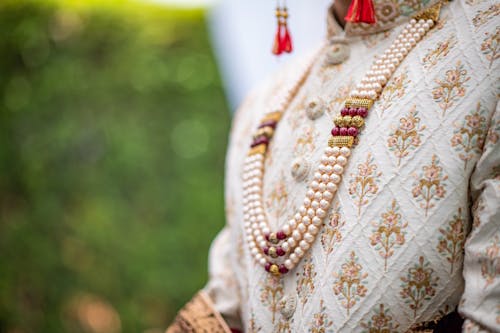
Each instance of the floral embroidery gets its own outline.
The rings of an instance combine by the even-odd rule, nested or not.
[[[390,80],[385,87],[380,97],[380,108],[382,115],[385,110],[390,108],[393,104],[393,102],[399,99],[405,95],[406,89],[411,81],[408,79],[407,68],[404,68],[401,73]]]
[[[253,310],[250,311],[251,315],[249,321],[248,327],[246,331],[249,333],[256,333],[261,331],[262,329],[262,327],[261,326],[257,326],[256,321],[255,314]]]
[[[320,310],[316,313],[313,315],[313,319],[311,322],[308,332],[313,333],[325,333],[327,329],[333,325],[333,323],[329,318],[326,312],[327,312],[326,306],[324,305],[324,301],[322,298],[320,301]]]
[[[474,26],[478,28],[488,22],[492,17],[496,17],[500,15],[500,3],[496,3],[492,5],[487,9],[483,11],[479,11],[473,19],[472,21]]]
[[[328,256],[333,252],[335,245],[339,243],[342,239],[342,234],[340,230],[345,224],[345,220],[343,220],[341,215],[339,211],[339,207],[338,202],[330,218],[328,223],[322,228],[321,243],[326,256]]]
[[[402,14],[406,16],[410,16],[424,8],[427,4],[429,4],[430,0],[396,0],[399,5]]]
[[[439,166],[439,160],[437,156],[433,154],[431,164],[423,167],[423,171],[417,179],[412,190],[413,197],[417,199],[417,201],[421,201],[420,206],[421,208],[425,209],[425,216],[427,217],[429,209],[435,206],[434,202],[444,197],[446,193],[445,187],[448,176],[443,175],[443,170],[441,166]]]
[[[266,201],[266,205],[269,210],[273,212],[276,218],[278,218],[285,214],[287,210],[286,203],[288,198],[287,181],[282,171],[280,176],[273,185],[271,192],[268,197]]]
[[[355,86],[354,82],[352,80],[348,80],[347,84],[341,86],[336,90],[336,94],[334,98],[330,101],[330,106],[327,110],[327,112],[331,115],[338,112],[338,108],[349,96],[350,92]]]
[[[361,36],[361,38],[367,48],[372,48],[376,46],[379,42],[384,40],[388,38],[391,34],[391,31],[385,31],[379,34],[373,34]],[[387,13],[392,9],[390,7],[394,5],[392,1],[389,2],[382,3],[380,4],[378,3],[374,4]],[[389,19],[389,15],[385,17]]]
[[[437,64],[439,60],[445,57],[449,54],[450,49],[454,47],[457,43],[457,39],[455,34],[451,34],[448,38],[443,41],[438,42],[435,48],[429,49],[427,53],[422,60],[424,64],[424,68],[429,69],[433,68]]]
[[[294,148],[294,155],[307,155],[311,152],[315,150],[315,143],[319,133],[315,132],[313,126],[309,126],[304,129],[302,134],[297,138]]]
[[[481,273],[482,277],[486,280],[485,288],[492,284],[496,277],[500,276],[500,244],[498,235],[493,238],[490,244],[481,255],[479,261],[481,265]]]
[[[261,284],[260,292],[261,290],[260,299],[261,303],[272,313],[272,323],[274,324],[279,301],[283,296],[283,281],[278,277],[268,274],[266,274],[266,278]]]
[[[374,159],[371,154],[368,154],[365,162],[358,164],[357,170],[358,170],[357,174],[351,174],[349,193],[351,197],[355,200],[355,204],[358,208],[358,217],[361,213],[361,208],[369,202],[368,198],[375,195],[380,190],[377,184],[382,173],[377,171],[378,166],[374,163]]]
[[[486,118],[484,115],[487,110],[482,109],[480,104],[478,102],[476,110],[465,117],[465,121],[462,125],[454,124],[456,129],[451,140],[451,146],[456,148],[455,150],[459,151],[459,158],[465,162],[464,169],[467,168],[468,161],[472,159],[476,155],[480,155],[484,142],[484,137],[486,133]]]
[[[285,319],[280,319],[274,331],[274,332],[281,333],[292,333],[292,332],[289,321]]]
[[[437,85],[432,92],[434,100],[438,103],[438,106],[443,110],[442,115],[443,117],[447,110],[454,105],[454,104],[459,98],[464,96],[466,91],[466,82],[471,79],[467,75],[467,71],[459,59],[456,64],[456,68],[447,70],[443,79],[434,79]]]
[[[399,207],[394,199],[391,205],[386,212],[381,214],[382,219],[378,222],[372,222],[372,224],[375,228],[370,238],[371,244],[378,252],[381,257],[384,258],[384,271],[387,271],[387,261],[394,253],[394,248],[401,246],[405,243],[405,234],[404,230],[408,224],[407,222],[402,222],[400,213],[399,212]]]
[[[297,272],[296,275],[298,278],[296,290],[302,304],[304,304],[308,301],[308,297],[312,295],[315,288],[314,283],[314,279],[317,274],[309,252],[308,257],[304,258],[303,261],[304,263],[302,268],[302,272]]]
[[[487,139],[487,144],[489,143],[492,145],[496,144],[499,141],[500,137],[500,121],[493,119],[488,130],[486,141]]]
[[[389,309],[385,309],[384,304],[380,304],[378,309],[373,310],[374,315],[371,318],[367,323],[361,321],[361,327],[366,328],[361,333],[397,333],[398,331],[397,329],[400,325],[393,321],[393,317],[389,314]]]
[[[424,125],[420,125],[420,119],[416,110],[416,106],[414,105],[407,116],[400,118],[399,125],[397,128],[393,126],[393,131],[389,134],[388,143],[389,150],[394,152],[394,154],[398,159],[398,166],[400,166],[401,160],[404,157],[408,156],[410,151],[414,150],[421,145],[421,140],[422,132],[427,127]]]
[[[425,261],[423,256],[419,256],[419,263],[410,268],[406,277],[401,277],[402,285],[401,284],[402,289],[400,293],[405,302],[413,311],[414,318],[415,318],[419,309],[423,306],[424,302],[430,300],[435,295],[437,283],[440,277],[434,276],[434,270],[428,266],[430,266],[429,262]]]
[[[485,54],[486,59],[489,60],[489,68],[491,68],[493,62],[500,57],[500,53],[498,53],[499,49],[498,50],[500,39],[500,27],[497,27],[495,33],[491,34],[487,32],[485,33],[486,37],[481,45],[481,50],[483,54]]]
[[[361,298],[366,296],[367,288],[365,287],[366,281],[365,281],[368,275],[366,272],[362,272],[362,267],[358,262],[358,258],[353,250],[348,260],[342,265],[340,270],[336,273],[333,273],[335,280],[333,288],[334,294],[339,296],[342,306],[346,308],[348,316],[350,314],[350,310]]]
[[[465,221],[462,214],[462,209],[459,207],[458,212],[448,224],[445,228],[440,228],[439,231],[441,234],[437,248],[438,252],[443,255],[451,265],[450,274],[452,274],[454,270],[454,264],[458,262],[462,256],[462,252],[465,239]]]

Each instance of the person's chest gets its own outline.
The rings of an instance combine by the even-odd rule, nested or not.
[[[281,279],[273,278],[253,262],[246,247],[243,227],[233,228],[238,244],[235,264],[242,287],[245,321],[256,328],[264,326],[274,331],[304,331],[309,328],[342,330],[348,327],[371,328],[376,320],[384,320],[386,326],[406,330],[413,324],[434,319],[439,313],[452,311],[457,304],[463,288],[461,273],[463,243],[469,228],[469,213],[468,182],[475,163],[480,155],[494,100],[487,92],[491,83],[479,80],[478,67],[463,60],[467,58],[457,45],[457,29],[440,26],[416,47],[399,67],[372,108],[347,164],[332,203],[316,241],[298,266]],[[381,35],[349,44],[350,58],[337,66],[324,65],[325,51],[317,60],[312,72],[279,123],[266,159],[263,187],[264,208],[271,228],[275,230],[294,217],[303,202],[330,136],[334,118],[339,112],[349,92],[368,69],[377,54],[381,54],[394,38],[394,34],[385,38]],[[250,103],[251,112],[240,115],[228,161],[227,191],[230,222],[238,226],[242,222],[241,197],[243,163],[252,132],[271,98],[264,96]]]

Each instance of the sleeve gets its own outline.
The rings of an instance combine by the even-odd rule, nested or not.
[[[465,287],[459,308],[460,314],[466,318],[462,330],[464,332],[500,332],[500,146],[499,142],[500,136],[500,104],[498,103],[491,119],[490,126],[486,136],[482,155],[476,164],[476,168],[471,177],[470,187],[473,204],[472,213],[473,225],[464,247],[465,253],[463,274],[465,281]]]

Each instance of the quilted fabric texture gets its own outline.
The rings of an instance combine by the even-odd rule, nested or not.
[[[500,111],[498,106],[499,80],[500,3],[487,0],[456,0],[443,6],[439,22],[403,61],[371,110],[318,238],[298,267],[281,278],[274,278],[253,262],[247,248],[242,223],[242,164],[259,119],[283,83],[296,75],[297,66],[292,65],[250,95],[240,108],[234,121],[227,159],[226,176],[227,225],[213,243],[210,256],[211,279],[204,289],[232,327],[240,327],[247,332],[407,332],[422,323],[435,320],[457,308],[466,319],[463,330],[467,332],[500,332]],[[332,64],[337,45],[328,43],[322,46],[311,73],[280,122],[267,157],[264,186],[266,212],[273,229],[289,220],[301,204],[322,152],[327,144],[334,117],[338,114],[348,93],[366,72],[377,55],[381,55],[401,30],[411,13],[428,5],[425,1],[377,0],[374,6],[384,13],[388,29],[347,27],[347,34],[334,24],[329,28],[334,38],[345,40],[342,63]]]

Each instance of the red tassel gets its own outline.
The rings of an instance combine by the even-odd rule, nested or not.
[[[283,27],[284,33],[282,37],[282,43],[283,51],[289,53],[290,53],[293,51],[293,47],[290,33],[286,24]]]
[[[275,37],[273,45],[272,52],[275,55],[281,55],[283,52],[281,45],[282,43],[281,28],[281,24],[278,24],[278,26]]]
[[[352,0],[347,14],[345,18],[346,21],[356,23],[365,23],[374,24],[376,21],[374,7],[372,0]]]

